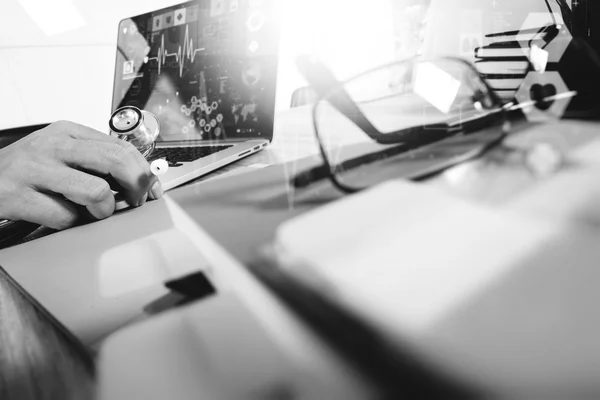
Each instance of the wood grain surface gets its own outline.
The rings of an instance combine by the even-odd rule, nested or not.
[[[36,399],[90,399],[94,397],[95,380],[93,360],[91,355],[67,333],[58,327],[51,317],[20,291],[0,267],[0,399],[7,400],[17,399],[21,400]]]
[[[45,312],[28,296],[23,293],[0,266],[0,400],[55,399],[87,399],[94,398],[96,384],[94,370],[94,360],[80,344],[67,333],[59,328],[51,316]],[[291,160],[318,152],[318,145],[305,116],[310,112],[310,107],[300,107],[293,116],[298,115],[291,128],[286,128],[285,140],[280,136],[265,150],[223,168],[197,180],[193,183],[246,172],[262,167]]]

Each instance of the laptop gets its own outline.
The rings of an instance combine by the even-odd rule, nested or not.
[[[122,20],[119,25],[112,107],[113,111],[122,106],[134,106],[152,113],[160,119],[160,130],[155,149],[148,160],[163,158],[169,163],[169,171],[160,178],[164,190],[168,190],[259,151],[273,139],[275,97],[278,57],[278,40],[273,1],[248,2],[235,0],[227,2],[197,0],[176,5]]]

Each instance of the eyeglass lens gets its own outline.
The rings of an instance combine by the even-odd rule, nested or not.
[[[314,111],[315,125],[324,156],[337,182],[351,190],[358,190],[392,178],[412,178],[438,170],[478,150],[502,134],[502,124],[490,124],[484,129],[470,135],[459,135],[468,131],[469,125],[499,111],[501,107],[474,69],[458,59],[441,59],[436,61],[402,62],[382,67],[357,76],[331,91],[324,101],[317,103]],[[367,133],[355,123],[357,116],[351,113],[362,114],[377,131]],[[337,103],[348,96],[357,107],[349,113]]]

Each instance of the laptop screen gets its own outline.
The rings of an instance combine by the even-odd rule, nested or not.
[[[247,138],[272,139],[273,131],[278,53],[278,32],[274,15],[274,0],[196,0],[120,21],[119,27],[112,109],[130,105],[153,112],[161,121],[161,132],[157,141],[217,140]]]

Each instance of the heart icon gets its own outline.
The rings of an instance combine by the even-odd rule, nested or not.
[[[556,87],[552,84],[540,85],[542,84],[535,84],[531,86],[530,92],[530,96],[532,100],[536,102],[534,106],[540,110],[545,111],[549,109],[553,104],[555,100],[543,100],[549,97],[555,96],[557,93]]]

